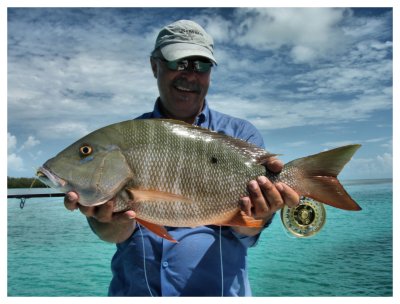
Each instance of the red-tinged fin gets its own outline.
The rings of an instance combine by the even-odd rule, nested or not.
[[[263,227],[263,222],[262,220],[258,220],[252,217],[246,215],[244,211],[238,210],[238,211],[233,217],[226,221],[221,223],[216,224],[216,225],[225,226],[234,226],[253,227],[258,228]]]
[[[178,243],[168,232],[164,227],[156,224],[154,224],[138,218],[136,218],[137,222],[141,224],[143,226],[157,235],[169,241],[176,243]]]
[[[314,199],[318,201],[332,206],[338,208],[346,210],[361,210],[361,207],[353,200],[340,183],[337,176],[361,145],[348,145],[317,154],[295,160],[287,164],[285,167],[295,167],[301,171],[302,175],[300,179],[300,185],[299,189],[295,189],[300,194]]]
[[[132,196],[132,200],[135,202],[178,202],[176,201],[182,202],[191,203],[194,202],[190,199],[181,195],[176,194],[172,193],[159,191],[155,190],[149,190],[134,188],[130,188],[126,190],[128,190]]]
[[[310,177],[310,184],[309,189],[310,193],[306,196],[308,197],[340,209],[356,211],[361,210],[361,207],[353,200],[340,183],[338,179],[334,177],[320,176]]]

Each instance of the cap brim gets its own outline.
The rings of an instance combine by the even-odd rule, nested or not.
[[[183,43],[175,43],[171,44],[165,46],[161,48],[161,52],[164,58],[168,61],[173,61],[181,59],[187,57],[191,57],[195,56],[204,57],[210,59],[217,66],[217,62],[212,53],[206,48],[195,44]]]

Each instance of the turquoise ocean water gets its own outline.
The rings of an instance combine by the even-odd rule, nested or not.
[[[344,181],[345,187],[351,195],[364,209],[360,212],[351,212],[327,207],[327,221],[322,231],[315,236],[307,239],[300,239],[289,236],[285,231],[278,216],[273,223],[261,236],[258,246],[249,250],[250,282],[255,296],[393,296],[392,255],[393,249],[392,216],[392,180]],[[114,245],[102,242],[89,229],[85,219],[79,212],[68,212],[64,207],[62,198],[27,199],[25,208],[21,210],[17,199],[8,199],[8,252],[7,256],[8,296],[106,296],[109,282],[111,278],[110,261],[115,249]]]

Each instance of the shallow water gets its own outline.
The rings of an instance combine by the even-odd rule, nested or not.
[[[346,189],[363,208],[361,212],[349,212],[327,206],[327,221],[322,231],[315,236],[307,239],[300,239],[289,236],[277,217],[271,226],[262,234],[258,246],[249,250],[249,274],[254,296],[392,296],[392,180],[377,180],[375,181],[350,181],[345,184]],[[64,207],[62,198],[27,199],[24,210],[19,208],[19,199],[8,199],[8,296],[106,296],[109,282],[111,278],[110,262],[115,249],[114,245],[102,242],[92,233],[83,216],[78,212],[68,212]]]

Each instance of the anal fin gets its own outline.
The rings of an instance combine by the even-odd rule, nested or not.
[[[178,243],[168,232],[165,228],[165,227],[155,224],[154,224],[138,218],[136,218],[136,221],[146,228],[154,233],[159,236],[169,241],[176,243]]]

